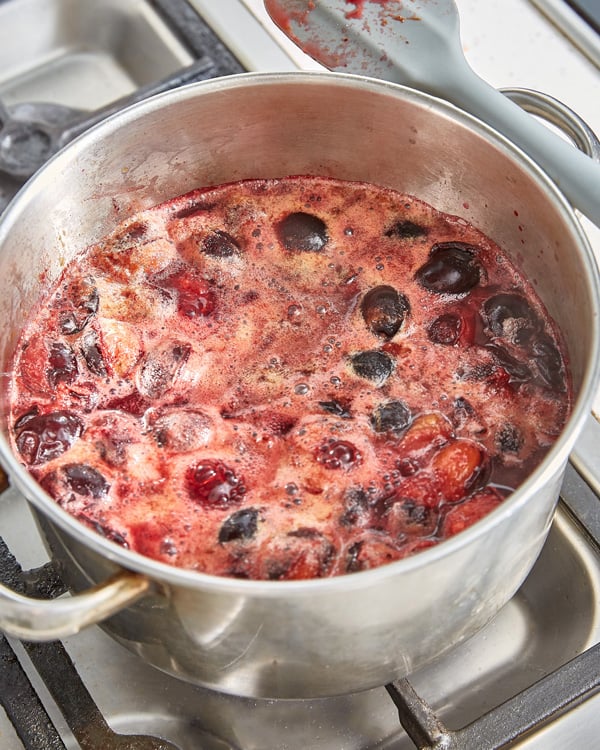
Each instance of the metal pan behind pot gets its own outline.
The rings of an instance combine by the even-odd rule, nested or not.
[[[153,665],[192,682],[239,695],[255,697],[318,697],[363,690],[409,673],[481,629],[516,591],[535,562],[549,530],[566,461],[588,414],[598,381],[599,281],[592,253],[573,211],[547,176],[506,139],[452,106],[411,89],[365,78],[325,73],[246,74],[186,87],[131,107],[92,129],[63,150],[18,195],[0,221],[2,418],[1,459],[13,482],[31,503],[50,550],[73,592],[87,592],[62,601],[35,604],[3,590],[0,624],[8,633],[24,638],[53,639],[100,620],[108,632]],[[29,310],[74,254],[100,238],[131,213],[197,187],[248,178],[276,177],[294,174],[315,174],[376,183],[415,195],[447,213],[464,216],[509,252],[530,278],[567,340],[576,400],[571,420],[542,464],[500,508],[458,536],[407,559],[380,568],[331,579],[300,581],[249,581],[213,577],[161,564],[118,546],[81,525],[46,495],[14,456],[8,444],[8,389],[12,354]]]

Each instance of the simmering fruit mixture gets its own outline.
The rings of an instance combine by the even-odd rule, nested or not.
[[[306,176],[271,180],[253,180],[200,189],[140,213],[71,262],[30,319],[16,352],[12,393],[12,435],[15,451],[44,489],[68,512],[115,543],[163,562],[216,575],[257,579],[304,579],[356,572],[403,558],[454,535],[497,507],[542,459],[564,425],[571,406],[570,380],[555,328],[529,284],[493,242],[463,220],[439,212],[415,198],[373,185]]]

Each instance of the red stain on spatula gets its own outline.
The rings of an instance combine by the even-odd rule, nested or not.
[[[368,19],[365,13],[367,5],[379,7],[378,22],[384,27],[391,21],[418,20],[414,14],[403,15],[402,10],[406,13],[407,9],[405,0],[344,0],[347,7],[343,17],[350,23],[341,25],[336,39],[326,35],[331,29],[331,24],[310,17],[312,11],[327,10],[330,6],[317,0],[264,0],[265,8],[276,25],[304,52],[330,70],[353,69],[357,72],[363,67],[367,73],[367,63],[362,61],[362,51],[352,39],[349,32],[353,21],[362,21],[364,34],[369,36],[371,32]],[[381,61],[386,59],[385,51],[382,51]],[[304,33],[301,29],[306,29],[308,33]]]

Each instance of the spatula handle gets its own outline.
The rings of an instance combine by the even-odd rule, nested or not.
[[[444,85],[444,97],[481,119],[507,137],[526,152],[554,181],[570,202],[593,222],[600,227],[600,164],[573,146],[478,77],[464,61],[455,60],[450,79],[446,78]]]

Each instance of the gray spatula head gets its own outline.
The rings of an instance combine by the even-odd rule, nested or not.
[[[457,45],[461,57],[458,13],[453,0],[327,0],[323,2],[311,2],[307,0],[265,0],[265,7],[276,24],[305,52],[330,70],[366,75],[407,85],[431,88],[443,85],[443,70],[439,70],[441,56],[446,60],[452,49]]]
[[[265,0],[266,9],[279,27],[306,53],[331,70],[375,77],[410,86],[447,100],[491,125],[528,153],[550,176],[574,205],[600,227],[600,165],[544,126],[476,75],[466,62],[461,45],[458,13],[454,0]]]

